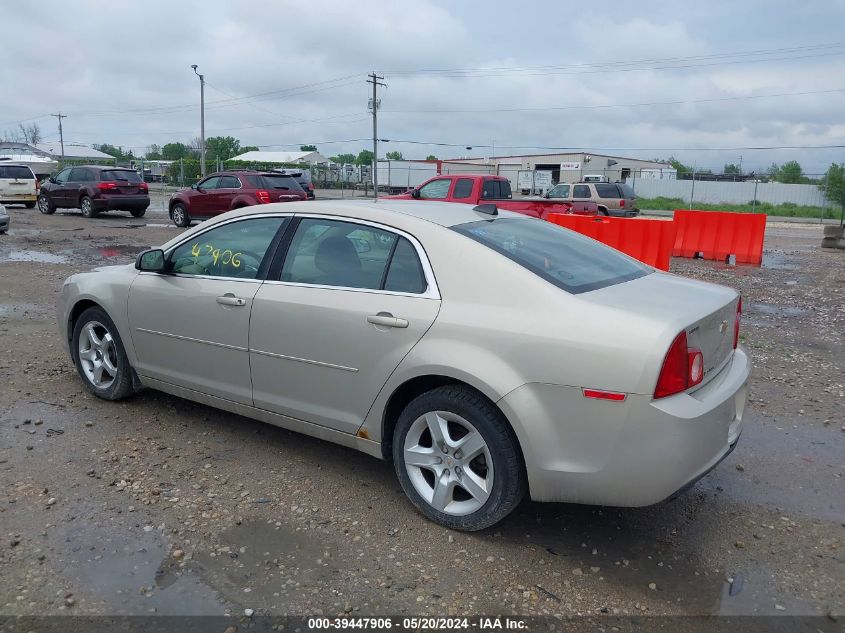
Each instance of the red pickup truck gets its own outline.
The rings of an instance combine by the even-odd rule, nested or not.
[[[506,177],[480,174],[457,174],[437,176],[402,194],[385,197],[392,199],[415,199],[434,200],[475,205],[486,203],[493,203],[499,208],[546,220],[549,213],[556,213],[591,215],[598,215],[598,208],[595,203],[584,201],[560,201],[540,199],[513,200],[510,183]]]

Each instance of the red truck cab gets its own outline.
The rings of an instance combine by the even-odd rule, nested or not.
[[[393,199],[414,199],[443,201],[476,205],[486,203],[493,203],[499,208],[546,220],[549,213],[561,213],[587,215],[598,215],[598,206],[591,202],[576,202],[536,199],[514,200],[509,180],[502,176],[479,174],[454,174],[436,176],[403,194],[385,197]]]

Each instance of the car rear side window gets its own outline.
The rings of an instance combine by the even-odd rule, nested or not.
[[[177,274],[248,279],[256,279],[267,251],[281,226],[289,220],[283,217],[246,219],[216,227],[198,235],[174,249],[169,258],[169,271]]]
[[[492,249],[567,292],[578,294],[635,279],[651,273],[651,269],[607,246],[551,223],[533,219],[518,219],[503,218],[492,221],[482,221],[453,226],[454,230]]]
[[[483,181],[482,193],[481,198],[493,200],[496,199],[512,199],[512,193],[509,180],[497,180],[491,179]]]
[[[427,285],[423,269],[416,251],[410,241],[400,236],[392,256],[384,285],[384,290],[416,294],[421,294],[426,291]]]
[[[132,170],[103,170],[100,175],[101,180],[106,181],[127,181],[133,183],[140,183],[141,179],[138,173]]]
[[[597,193],[600,198],[615,198],[619,197],[619,190],[615,184],[603,183],[596,183],[595,186]]]
[[[452,198],[455,199],[465,199],[470,197],[472,193],[473,183],[472,179],[466,178],[458,178],[454,187]]]
[[[587,199],[591,197],[590,189],[588,185],[575,185],[573,188],[573,198],[583,199]]]
[[[618,186],[623,197],[628,198],[635,198],[636,196],[634,189],[630,186],[621,182]]]
[[[9,179],[17,179],[34,180],[35,176],[29,167],[16,165],[4,165],[0,164],[0,178]]]

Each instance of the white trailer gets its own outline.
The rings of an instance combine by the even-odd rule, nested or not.
[[[378,179],[379,189],[383,189],[393,193],[400,193],[416,187],[431,178],[437,175],[437,162],[394,160],[379,160],[378,165]]]

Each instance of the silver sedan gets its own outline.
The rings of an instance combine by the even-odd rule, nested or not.
[[[741,301],[736,291],[659,272],[599,243],[549,223],[483,206],[411,201],[352,202],[328,201],[250,207],[233,211],[184,232],[161,247],[141,253],[134,265],[106,267],[67,278],[58,305],[59,330],[85,386],[98,396],[113,401],[149,387],[347,446],[392,462],[407,497],[425,516],[453,529],[476,530],[495,524],[513,510],[527,493],[533,500],[640,507],[661,501],[710,471],[735,447],[741,428],[751,363],[738,343]]]

